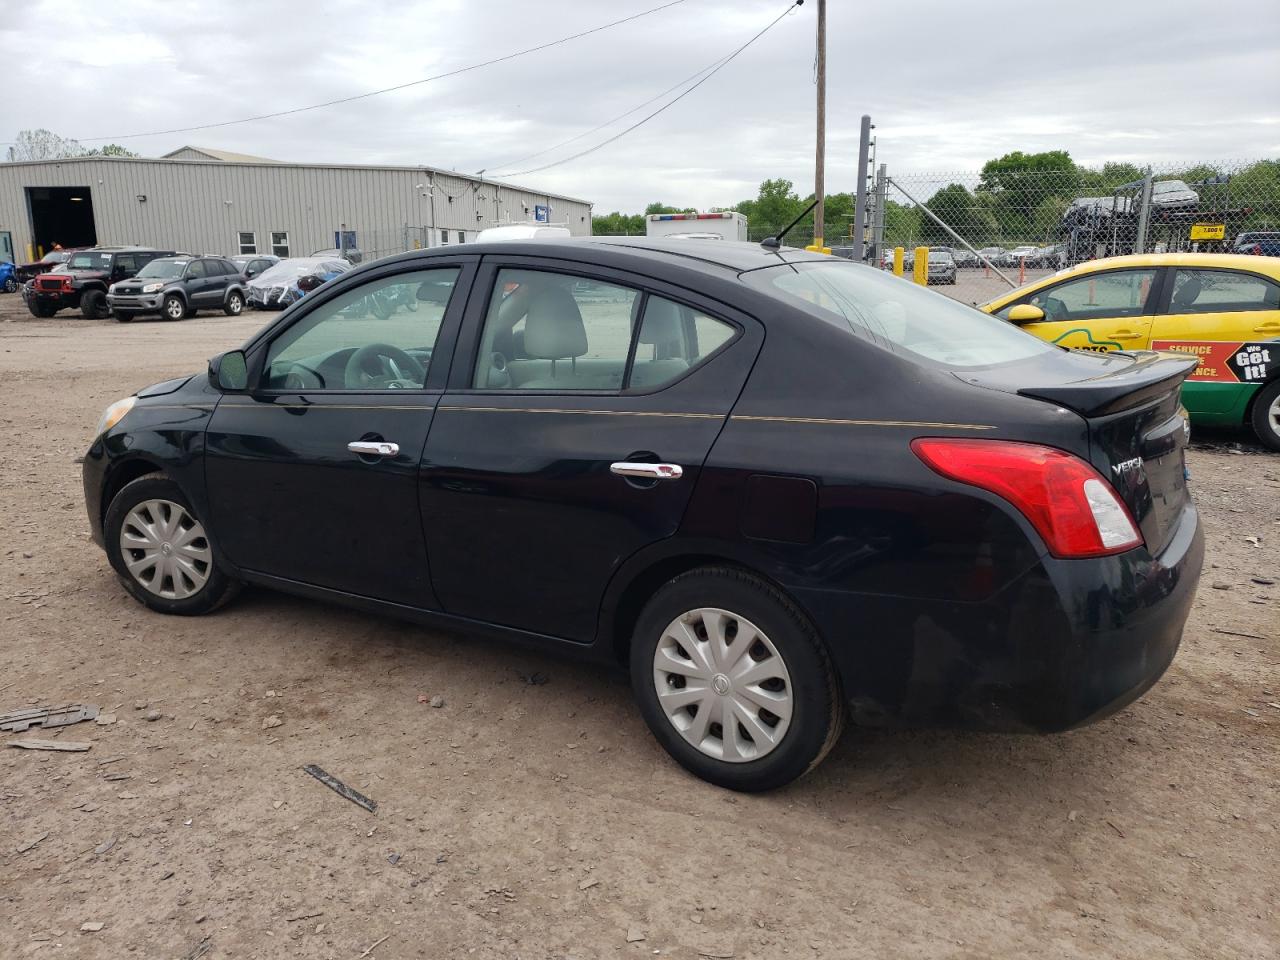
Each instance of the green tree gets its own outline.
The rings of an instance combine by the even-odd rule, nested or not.
[[[645,222],[644,215],[638,214],[626,214],[615,211],[605,215],[592,215],[592,231],[594,235],[611,236],[643,235],[645,231]]]
[[[86,151],[85,155],[91,156],[137,158],[141,155],[118,144],[108,144],[103,147]]]
[[[978,247],[989,243],[998,232],[998,226],[989,201],[980,202],[962,184],[954,183],[938,190],[925,204],[931,211],[973,246]],[[955,245],[956,240],[931,218],[920,211],[919,239],[928,245]]]
[[[644,210],[644,216],[653,215],[683,213],[697,213],[697,209],[692,207],[680,208],[667,205],[660,202],[652,202]]]
[[[1070,199],[1078,194],[1080,179],[1078,170],[1067,151],[1057,150],[1033,154],[1015,151],[986,163],[982,169],[978,190],[991,194],[999,201],[996,207],[997,218],[1005,235],[1023,239],[1031,233],[1035,209],[1046,196],[1054,196]]]

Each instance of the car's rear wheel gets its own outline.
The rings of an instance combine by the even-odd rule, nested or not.
[[[1280,378],[1263,387],[1256,398],[1252,410],[1252,427],[1263,444],[1273,450],[1280,450]]]
[[[87,319],[103,319],[110,315],[106,295],[102,290],[90,289],[81,294],[80,309],[83,317]]]
[[[239,292],[233,291],[227,298],[224,308],[224,312],[230,316],[238,316],[244,310],[244,298]]]
[[[835,671],[823,642],[804,614],[775,587],[745,572],[729,568],[701,568],[675,578],[662,587],[647,604],[637,622],[630,653],[632,687],[644,717],[655,737],[677,762],[702,779],[733,790],[760,791],[785,785],[813,768],[834,745],[843,726],[845,710]]]
[[[108,558],[126,590],[137,600],[157,612],[191,616],[209,612],[234,595],[239,585],[222,570],[216,560],[208,532],[178,485],[161,475],[148,475],[126,484],[110,503],[104,523],[104,536]]]
[[[184,300],[175,294],[169,294],[164,298],[162,307],[165,317],[170,320],[176,321],[184,319],[190,314]]]

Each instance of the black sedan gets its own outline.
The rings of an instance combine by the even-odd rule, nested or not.
[[[83,465],[91,529],[128,593],[155,611],[205,614],[251,583],[449,628],[539,643],[581,658],[629,664],[635,696],[654,735],[679,763],[711,782],[744,791],[779,787],[812,768],[836,741],[845,720],[1049,732],[1088,723],[1124,707],[1155,682],[1175,656],[1201,568],[1203,538],[1185,478],[1180,386],[1196,359],[1150,353],[1095,355],[1064,351],[971,308],[864,265],[795,250],[726,242],[601,238],[595,240],[508,242],[415,252],[369,264],[322,286],[204,373],[151,386],[108,408]]]

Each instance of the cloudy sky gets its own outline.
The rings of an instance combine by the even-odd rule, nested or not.
[[[380,0],[376,3],[200,0],[60,0],[54,5],[11,2],[0,19],[0,56],[8,81],[0,106],[0,140],[41,125],[85,142],[108,137],[150,157],[189,143],[293,161],[420,164],[507,177],[596,144],[658,106],[662,100],[612,126],[523,164],[509,163],[569,139],[633,108],[733,51],[787,8],[787,0],[691,0],[606,31],[466,74],[351,103],[274,120],[132,139],[127,134],[232,120],[404,83],[527,48],[657,6],[664,0]],[[1148,0],[1083,0],[1067,5],[831,0],[828,27],[828,190],[853,189],[859,115],[869,112],[877,125],[879,158],[894,173],[970,170],[1009,150],[1067,149],[1077,161],[1156,163],[1280,157],[1280,7],[1275,0],[1238,0],[1224,16],[1201,4]],[[651,200],[703,208],[751,197],[762,178],[781,176],[812,190],[814,119],[813,65],[816,0],[808,0],[706,83],[648,124],[593,154],[553,169],[511,177],[514,182],[590,199],[598,212],[638,210]]]

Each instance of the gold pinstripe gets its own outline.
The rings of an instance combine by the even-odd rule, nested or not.
[[[920,427],[944,429],[984,430],[997,429],[991,425],[912,421],[868,420],[793,417],[789,416],[734,415],[733,419],[737,421],[790,423],[847,426],[896,427]]]
[[[564,408],[525,408],[503,407],[457,406],[441,406],[439,409],[471,412],[538,413],[551,414],[568,414],[602,416],[618,416],[699,419],[724,419],[724,415],[711,413],[693,413],[650,411],[632,411]]]

